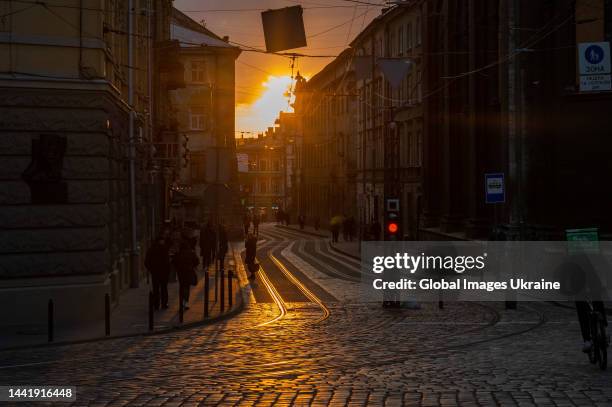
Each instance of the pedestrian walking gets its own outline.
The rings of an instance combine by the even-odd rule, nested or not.
[[[215,237],[215,231],[210,220],[200,230],[199,244],[200,248],[200,254],[202,258],[202,265],[204,270],[208,269],[213,260],[213,244]]]
[[[226,229],[222,223],[219,224],[218,235],[219,240],[218,243],[218,255],[219,265],[220,269],[224,269],[224,260],[226,255],[228,251],[228,241]]]
[[[250,211],[247,210],[243,216],[243,219],[244,233],[246,237],[249,233],[251,221],[251,215]]]
[[[344,215],[342,221],[342,232],[344,242],[349,240],[349,227],[350,229],[349,221],[348,217]]]
[[[289,226],[290,224],[291,219],[291,215],[289,211],[286,211],[285,214],[285,226]]]
[[[338,243],[338,241],[340,230],[342,223],[342,217],[340,216],[334,216],[331,220],[330,224],[330,228],[332,233],[332,242],[334,243]]]
[[[246,251],[245,258],[245,263],[249,272],[249,278],[255,278],[255,272],[259,269],[259,265],[256,262],[257,238],[257,236],[253,234],[249,234],[245,242],[245,247]]]
[[[153,243],[146,253],[145,262],[145,266],[151,275],[153,300],[153,305],[155,310],[164,309],[168,309],[168,292],[167,288],[170,268],[169,246],[163,236],[159,236]]]
[[[259,211],[256,210],[253,215],[252,221],[253,225],[253,231],[255,235],[258,235],[258,230],[261,219],[261,215],[260,215]]]
[[[381,229],[381,225],[377,219],[373,219],[373,221],[370,227],[370,231],[372,239],[372,240],[377,241],[381,240],[380,239]]]
[[[347,236],[349,241],[352,241],[355,237],[355,232],[356,224],[354,216],[353,217],[352,215],[347,218],[346,222],[347,226]]]
[[[301,213],[298,217],[298,221],[300,229],[303,230],[305,226],[305,216],[302,214]]]
[[[184,310],[190,309],[188,305],[190,293],[190,285],[197,285],[197,277],[195,269],[199,263],[199,259],[192,248],[189,240],[183,240],[180,245],[179,251],[174,255],[173,262],[176,269],[179,282],[179,294]]]

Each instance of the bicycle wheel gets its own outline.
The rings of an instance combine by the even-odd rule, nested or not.
[[[599,356],[599,366],[601,370],[605,370],[607,367],[607,350],[608,344],[606,331],[605,326],[601,318],[598,322],[597,341],[600,355]]]
[[[599,344],[597,339],[598,337],[598,323],[596,314],[592,312],[589,316],[589,323],[591,335],[591,339],[592,343],[591,349],[588,355],[590,363],[595,364],[599,363],[599,351],[598,346]]]

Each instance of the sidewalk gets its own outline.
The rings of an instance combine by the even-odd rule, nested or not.
[[[154,332],[149,331],[148,295],[151,289],[150,281],[142,280],[139,288],[125,290],[120,296],[117,303],[111,305],[110,326],[110,337],[120,337],[164,332],[191,324],[213,322],[218,319],[230,316],[240,311],[244,305],[243,297],[241,291],[243,279],[238,275],[241,271],[235,262],[240,262],[239,254],[231,250],[225,260],[224,297],[224,313],[221,312],[220,274],[215,278],[215,266],[209,267],[209,316],[204,320],[204,271],[199,267],[197,272],[199,284],[191,287],[189,309],[184,311],[182,325],[179,320],[178,281],[168,283],[169,309],[154,311]],[[9,348],[35,346],[48,344],[47,324],[42,325],[0,326],[0,350]],[[106,338],[104,320],[77,325],[66,326],[54,325],[54,343],[87,341]],[[229,306],[227,271],[231,269],[235,276],[232,280],[232,307]],[[104,299],[100,298],[100,306],[104,308]],[[215,296],[215,286],[218,290]]]
[[[343,241],[341,235],[338,243],[333,243],[329,239],[328,242],[331,249],[340,253],[359,260],[361,259],[360,250],[360,240],[347,241]],[[299,225],[291,225],[287,226],[283,225],[276,225],[277,228],[286,229],[298,232],[330,239],[330,231],[320,229],[316,231],[313,227],[305,226],[303,230],[299,228]]]

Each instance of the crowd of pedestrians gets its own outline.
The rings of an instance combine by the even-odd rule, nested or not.
[[[189,309],[190,288],[199,282],[196,271],[200,263],[205,271],[216,261],[220,269],[224,268],[224,261],[228,251],[229,245],[226,229],[222,221],[216,228],[210,219],[201,228],[198,236],[195,230],[177,226],[175,222],[169,223],[164,230],[153,242],[147,251],[145,259],[145,266],[151,277],[152,301],[155,310],[168,309],[168,282],[174,272],[179,284],[179,298],[185,310]],[[198,255],[196,249],[199,245],[200,250]]]

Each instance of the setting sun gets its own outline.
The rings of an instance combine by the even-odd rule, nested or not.
[[[261,132],[265,131],[267,127],[272,126],[280,111],[288,112],[293,110],[288,104],[287,95],[291,85],[291,77],[286,75],[284,76],[274,76],[270,75],[265,82],[261,83],[261,96],[250,104],[239,104],[236,109],[236,129],[239,131],[246,130],[256,132]]]

